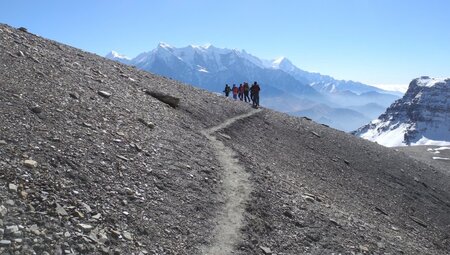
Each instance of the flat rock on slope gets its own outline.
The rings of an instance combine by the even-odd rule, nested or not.
[[[201,132],[206,128],[218,125],[231,117],[246,113],[250,110],[249,105],[231,100],[145,72],[0,24],[0,239],[0,253],[36,254],[200,254],[201,248],[211,243],[216,216],[223,206],[222,169],[208,140]],[[245,208],[242,238],[235,247],[237,254],[329,254],[333,253],[352,254],[448,254],[450,225],[449,178],[438,170],[415,161],[403,154],[306,120],[264,110],[248,118],[240,120],[221,131],[217,138],[234,150],[241,164],[250,175],[252,192]],[[146,91],[160,92],[181,99],[176,109],[149,95]]]

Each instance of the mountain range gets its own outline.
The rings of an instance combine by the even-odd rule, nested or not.
[[[427,76],[423,76],[413,80],[404,96],[392,104],[386,111],[376,119],[355,131],[354,134],[361,137],[389,147],[411,145],[450,145],[450,78],[431,78]]]
[[[346,131],[354,130],[375,118],[380,114],[394,101],[399,98],[398,92],[385,91],[376,87],[352,81],[337,80],[329,76],[305,71],[297,67],[288,59],[284,57],[271,60],[261,59],[248,53],[244,50],[218,48],[211,45],[203,46],[196,46],[192,45],[181,48],[173,47],[165,43],[160,43],[155,49],[140,54],[134,58],[130,58],[113,51],[106,55],[107,58],[148,71],[215,92],[222,92],[224,84],[239,84],[245,81],[251,82],[258,81],[262,88],[261,95],[261,102],[263,106],[296,115],[300,114],[327,125]]]

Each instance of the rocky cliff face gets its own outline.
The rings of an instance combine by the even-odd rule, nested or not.
[[[388,146],[421,145],[450,145],[450,79],[438,79],[425,76],[413,80],[403,98],[396,101],[377,119],[355,131],[356,135],[383,145]]]

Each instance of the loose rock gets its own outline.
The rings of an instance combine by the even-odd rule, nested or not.
[[[110,98],[112,94],[110,92],[104,91],[98,91],[98,94],[103,97],[106,98]]]
[[[2,218],[6,215],[8,211],[6,207],[2,205],[0,205],[0,217],[2,217]]]
[[[13,192],[17,192],[18,186],[12,183],[9,183],[8,186],[9,191]]]
[[[0,240],[0,247],[9,247],[11,245],[11,241],[9,240]]]
[[[24,165],[29,168],[33,168],[37,167],[38,163],[34,160],[29,159],[24,161]]]
[[[43,110],[42,107],[38,106],[33,106],[35,107],[31,107],[30,109],[32,112],[37,114],[42,113]]]
[[[130,241],[134,239],[133,238],[131,234],[132,233],[130,233],[126,231],[125,230],[122,234],[122,235],[125,239]]]
[[[92,228],[94,227],[88,224],[79,223],[81,224],[77,224],[83,229],[81,230],[88,231],[94,229]]]
[[[267,247],[263,246],[259,246],[261,250],[262,250],[265,255],[271,255],[272,253],[271,249]]]

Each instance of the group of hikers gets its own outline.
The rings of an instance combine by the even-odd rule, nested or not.
[[[252,102],[253,107],[258,108],[259,106],[259,97],[260,87],[256,81],[250,86],[247,82],[245,82],[237,87],[235,83],[231,88],[227,83],[223,92],[224,92],[226,97],[229,97],[231,91],[234,100],[237,100],[238,98],[242,101],[248,102]]]

